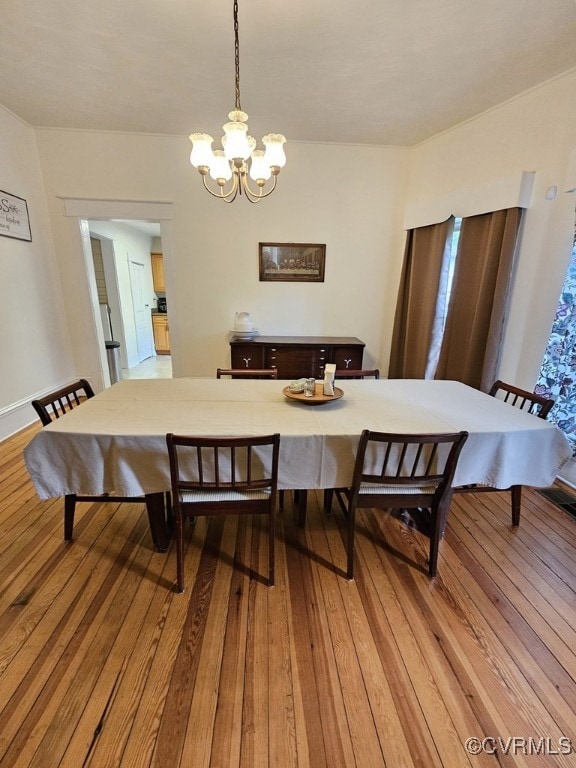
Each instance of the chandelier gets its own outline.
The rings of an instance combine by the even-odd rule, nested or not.
[[[281,134],[268,134],[261,139],[266,150],[256,148],[256,140],[248,134],[248,115],[241,110],[240,93],[238,15],[238,1],[234,0],[233,7],[235,43],[235,107],[228,115],[229,121],[223,125],[222,149],[212,150],[213,137],[204,133],[194,133],[189,136],[192,143],[190,162],[199,172],[202,177],[204,186],[210,194],[229,203],[233,202],[238,194],[243,195],[253,204],[272,194],[276,186],[277,177],[286,161],[283,145],[287,139]],[[256,189],[250,188],[248,177],[256,183]],[[215,183],[213,190],[207,179],[208,175]]]

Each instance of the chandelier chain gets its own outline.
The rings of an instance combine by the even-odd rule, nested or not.
[[[235,102],[237,110],[241,110],[240,95],[240,81],[239,58],[239,36],[238,13],[238,4],[237,0],[234,0],[233,10],[234,20],[235,48]]]

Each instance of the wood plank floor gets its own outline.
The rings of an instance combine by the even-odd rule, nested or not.
[[[426,547],[418,534],[369,509],[359,516],[355,582],[342,577],[345,560],[341,514],[323,515],[320,494],[311,493],[306,529],[294,527],[291,493],[278,517],[276,587],[266,587],[265,521],[258,519],[199,520],[189,531],[185,595],[174,593],[175,552],[153,552],[144,505],[79,504],[73,544],[63,543],[63,500],[39,502],[22,463],[22,449],[36,429],[30,428],[0,445],[0,768],[112,767],[210,768],[364,768],[500,766],[576,766],[568,740],[576,747],[576,521],[533,490],[526,490],[520,529],[511,530],[508,494],[463,495],[455,499],[440,556],[438,578],[430,581],[423,570]]]

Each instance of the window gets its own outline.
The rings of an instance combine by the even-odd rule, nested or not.
[[[455,217],[451,236],[447,240],[443,258],[436,303],[435,317],[432,329],[430,346],[426,365],[425,378],[430,379],[435,378],[449,306],[455,270],[462,219]]]
[[[576,456],[576,223],[570,263],[560,297],[548,345],[545,353],[536,387],[534,392],[556,400],[548,418],[556,423],[566,435],[572,446],[574,456]]]

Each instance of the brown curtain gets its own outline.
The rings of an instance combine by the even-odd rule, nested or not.
[[[422,227],[408,231],[395,317],[388,374],[388,378],[424,378],[435,317],[437,299],[444,252],[447,241],[451,235],[454,219],[452,218],[438,224]]]
[[[437,371],[436,378],[457,380],[488,392],[496,376],[508,298],[508,292],[521,217],[522,209],[514,208],[462,219],[462,224],[451,297]]]

